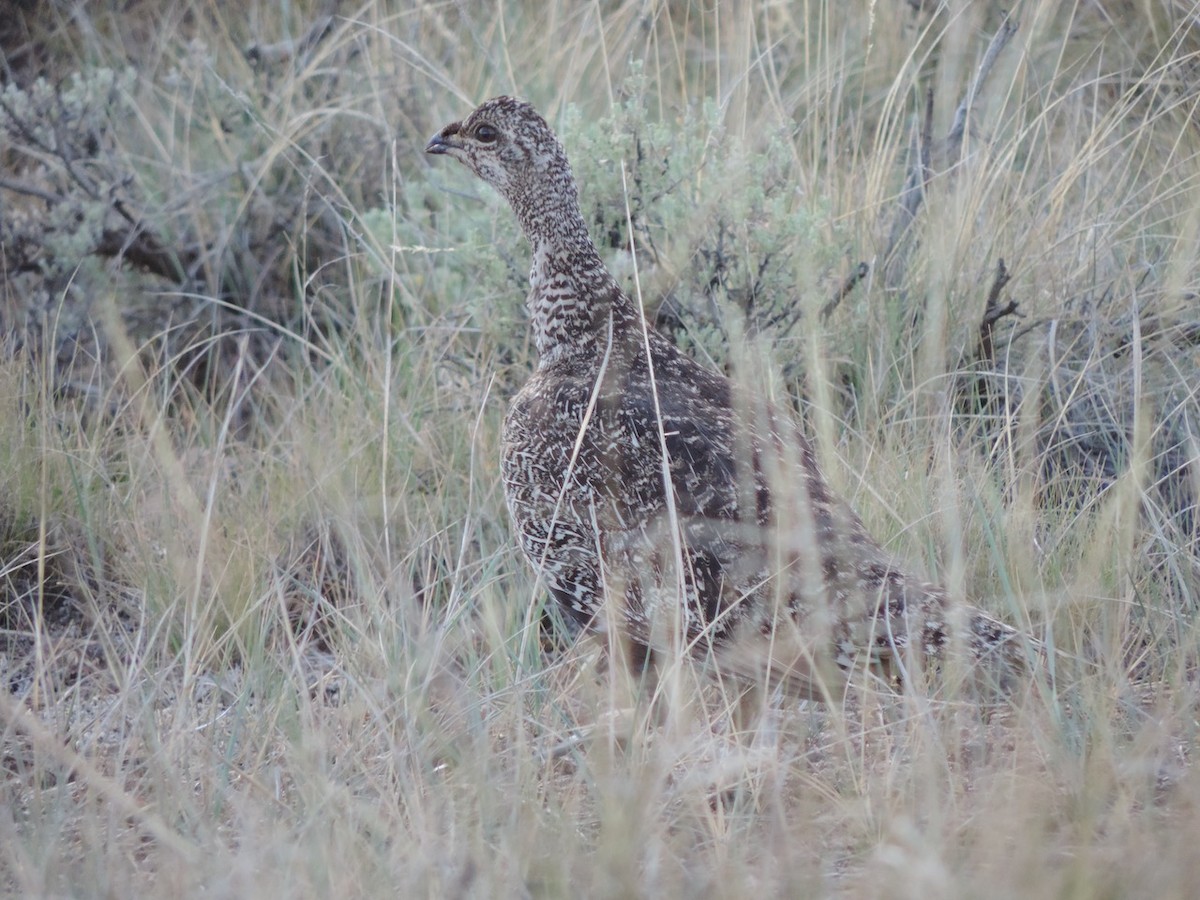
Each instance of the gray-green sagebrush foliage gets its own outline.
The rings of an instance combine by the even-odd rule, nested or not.
[[[639,283],[660,289],[642,297],[648,313],[673,332],[682,346],[723,366],[729,361],[731,340],[755,334],[790,359],[786,343],[804,317],[816,318],[822,277],[833,268],[839,249],[830,239],[824,200],[803,193],[793,143],[785,126],[753,139],[731,133],[722,123],[722,113],[713,99],[665,119],[650,115],[644,83],[635,76],[624,93],[628,96],[609,117],[589,122],[576,107],[569,110],[563,122],[576,175],[584,189],[583,207],[596,241],[618,257],[612,265],[633,292],[632,264],[639,266]],[[630,247],[631,225],[634,254],[623,253]]]
[[[6,246],[10,271],[33,271],[55,280],[74,273],[103,243],[106,229],[115,227],[114,193],[129,177],[109,159],[114,126],[130,112],[128,100],[136,75],[130,70],[95,69],[73,73],[57,86],[40,77],[26,89],[9,82],[0,93],[0,133],[16,168],[25,178],[24,191],[12,191],[0,217],[0,237]],[[14,203],[14,194],[25,202]]]
[[[228,75],[229,63],[195,40],[186,46],[186,64],[160,73],[83,65],[59,81],[10,82],[0,97],[0,138],[5,148],[7,184],[0,210],[0,231],[9,286],[0,309],[0,330],[28,346],[44,346],[59,359],[106,358],[97,301],[110,302],[136,348],[161,347],[162,356],[208,392],[219,389],[240,353],[236,338],[249,335],[249,356],[256,366],[272,366],[306,347],[288,336],[303,334],[323,340],[345,329],[354,312],[346,298],[354,278],[353,210],[367,208],[362,198],[379,196],[387,144],[384,126],[358,112],[353,79],[331,67],[306,69],[281,92],[278,72],[260,71],[255,81],[235,84]],[[62,371],[63,381],[79,380],[80,373]],[[310,114],[294,113],[300,101]]]

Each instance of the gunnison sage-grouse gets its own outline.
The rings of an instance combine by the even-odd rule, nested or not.
[[[527,302],[539,360],[534,374],[512,402],[504,424],[502,470],[507,502],[525,554],[566,614],[593,631],[616,630],[637,654],[681,649],[727,676],[782,686],[794,696],[835,699],[856,671],[897,684],[916,672],[938,667],[955,646],[968,666],[988,669],[1004,681],[1024,668],[1025,647],[1014,630],[975,609],[952,603],[942,589],[909,575],[869,536],[857,514],[828,488],[809,444],[789,417],[683,353],[650,325],[606,268],[589,235],[578,204],[577,187],[562,144],[531,104],[497,96],[434,135],[425,152],[455,158],[505,197],[534,251]]]

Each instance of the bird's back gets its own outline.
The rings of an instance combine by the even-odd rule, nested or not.
[[[897,651],[939,655],[945,640],[946,594],[901,570],[868,534],[853,511],[828,488],[808,444],[790,419],[768,404],[737,396],[729,380],[699,365],[656,334],[634,329],[597,344],[594,356],[540,367],[511,405],[506,421],[503,460],[506,495],[524,550],[561,605],[583,623],[599,628],[616,626],[633,641],[654,649],[681,648],[731,674],[782,679],[806,695],[821,695],[839,674],[863,663],[888,672]]]

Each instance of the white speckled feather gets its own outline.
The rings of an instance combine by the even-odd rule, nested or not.
[[[451,123],[430,141],[427,151],[459,159],[508,199],[533,249],[528,303],[540,364],[509,407],[504,429],[502,467],[507,502],[524,552],[565,611],[595,630],[615,621],[633,643],[654,649],[676,645],[729,674],[778,680],[801,696],[828,697],[851,670],[873,671],[894,682],[910,667],[936,663],[956,643],[975,659],[989,658],[1003,680],[1024,668],[1027,646],[1012,629],[969,607],[954,608],[942,589],[906,574],[866,532],[858,516],[828,488],[809,445],[788,417],[763,403],[736,404],[730,381],[684,355],[646,323],[600,260],[580,213],[575,183],[563,147],[539,114],[522,101],[501,97],[485,102],[460,123]]]

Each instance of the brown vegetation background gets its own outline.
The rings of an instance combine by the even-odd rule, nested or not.
[[[0,886],[21,895],[382,896],[1190,896],[1197,881],[1196,669],[1200,163],[1200,32],[1190,3],[927,2],[269,3],[8,1],[0,11]],[[734,735],[699,673],[677,671],[667,721],[631,720],[598,646],[572,644],[514,548],[497,480],[498,434],[505,402],[534,363],[522,306],[529,257],[507,208],[464,172],[429,164],[420,151],[433,131],[499,92],[533,100],[565,140],[597,243],[654,317],[688,352],[751,381],[806,421],[832,479],[891,549],[1048,645],[1048,671],[1005,708],[878,696],[846,711],[776,703],[755,734]]]

